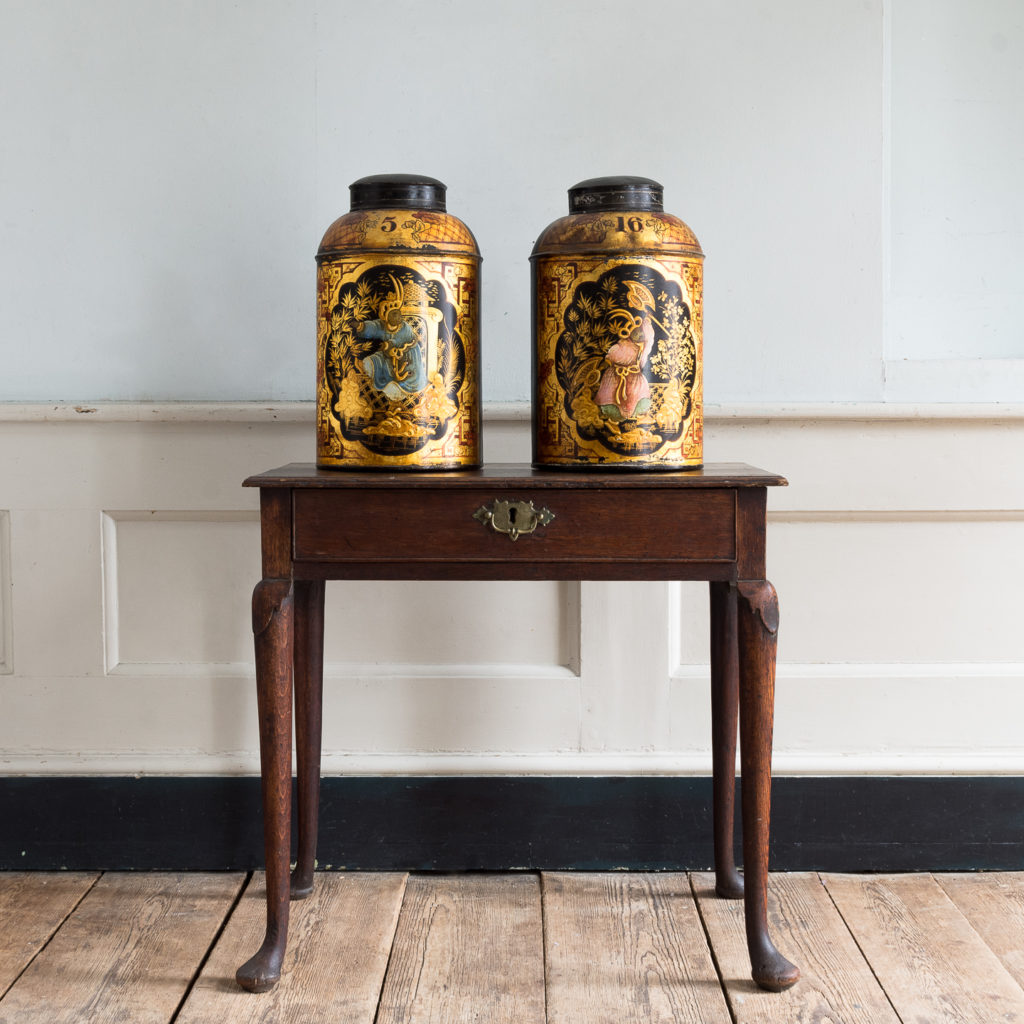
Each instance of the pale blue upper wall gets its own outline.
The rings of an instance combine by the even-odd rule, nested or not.
[[[708,254],[705,299],[706,395],[708,402],[877,401],[885,398],[883,329],[886,15],[880,0],[701,3],[675,0],[488,3],[466,0],[433,3],[306,0],[180,4],[7,1],[0,38],[0,350],[0,400],[296,400],[313,398],[314,252],[324,228],[348,206],[348,183],[365,174],[399,170],[434,174],[449,185],[449,209],[473,227],[483,251],[484,399],[518,401],[529,399],[529,251],[539,230],[566,211],[566,188],[581,178],[610,173],[649,174],[665,184],[666,207],[692,225]]]

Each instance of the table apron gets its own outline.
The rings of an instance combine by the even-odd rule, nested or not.
[[[293,562],[292,578],[310,580],[468,580],[609,581],[710,581],[735,582],[738,578],[736,561],[706,562],[660,562],[638,563],[598,562],[576,563],[513,562],[452,562],[404,560],[400,562]]]

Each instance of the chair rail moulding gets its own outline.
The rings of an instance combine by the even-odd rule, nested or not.
[[[277,402],[81,402],[0,403],[0,422],[146,422],[191,423],[216,422],[261,423],[265,422],[304,423],[314,421],[316,405],[311,401]],[[818,420],[883,421],[918,420],[934,421],[955,420],[1024,421],[1024,403],[995,401],[980,403],[904,402],[765,403],[705,404],[705,421],[713,424],[725,422]],[[494,422],[529,422],[531,413],[528,402],[484,402],[483,419]]]

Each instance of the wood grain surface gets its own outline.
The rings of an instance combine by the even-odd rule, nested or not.
[[[1021,1024],[1024,1020],[1024,992],[931,875],[878,876],[824,875],[825,884],[904,1024]]]
[[[782,993],[769,993],[758,989],[750,978],[742,903],[715,896],[715,879],[713,873],[692,874],[693,887],[735,1019],[736,1024],[901,1024],[816,873],[772,875],[769,882],[768,901],[769,925],[778,943],[800,967],[803,976],[795,987]]]
[[[611,502],[604,490],[498,491],[497,497],[531,502],[554,513],[551,521],[515,542],[473,517],[480,508],[490,508],[496,497],[494,488],[455,492],[423,485],[402,490],[366,487],[360,490],[294,490],[294,558],[298,562],[488,561],[567,563],[579,561],[728,561],[736,558],[736,492],[726,489],[666,490],[636,491]],[[644,507],[644,528],[616,532],[625,508]],[[553,568],[551,579],[563,578]]]
[[[261,942],[265,921],[265,878],[260,872],[253,877],[179,1015],[175,1024],[243,1024],[328,1021],[332,1024],[373,1024],[374,1017],[402,901],[407,876],[400,873],[321,873],[316,875],[312,896],[292,904],[289,943],[280,983],[273,990],[256,996],[240,989],[234,978],[236,968]]]
[[[685,874],[545,874],[543,881],[548,1017],[549,1024],[729,1024],[730,1018]]]
[[[12,872],[0,874],[0,997],[7,990],[66,919],[99,876],[95,873],[44,873]]]
[[[75,911],[0,1002],[0,1024],[82,1024],[86,1022],[130,1022],[134,1024],[166,1024],[173,1015],[243,884],[244,876],[235,874],[106,874],[96,883]]]
[[[1020,985],[1024,988],[1024,872],[990,873],[968,873],[936,874],[935,879],[980,936],[999,958],[1003,965]]]
[[[378,1024],[544,1024],[544,962],[539,879],[534,875],[441,875],[410,877],[377,1018]]]

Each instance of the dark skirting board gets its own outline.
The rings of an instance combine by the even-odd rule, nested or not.
[[[710,779],[699,777],[328,777],[323,780],[318,864],[322,868],[361,870],[670,870],[707,869],[712,865]],[[0,870],[248,870],[263,862],[259,778],[248,777],[0,777]],[[1024,869],[1024,777],[779,777],[773,783],[771,870],[878,871]]]

